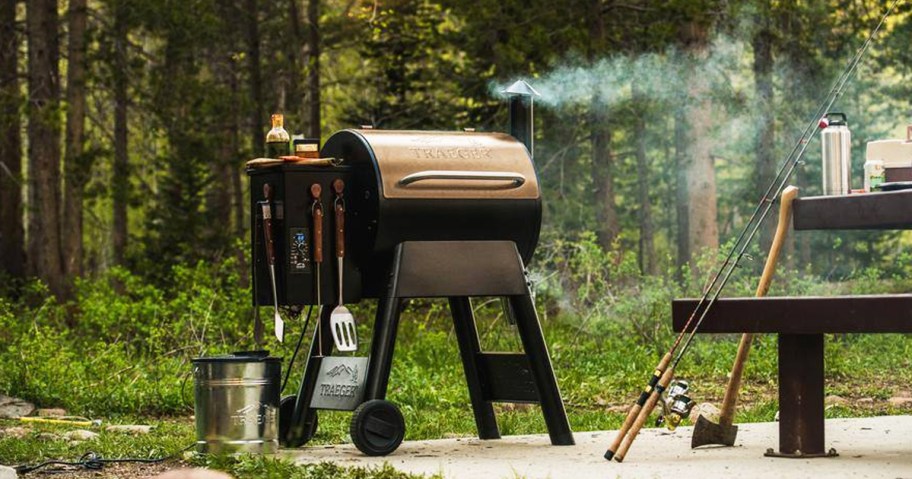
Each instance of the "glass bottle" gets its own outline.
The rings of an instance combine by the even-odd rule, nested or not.
[[[273,114],[271,118],[272,129],[267,133],[265,141],[266,143],[266,157],[271,158],[278,158],[289,155],[289,146],[290,138],[288,133],[284,128],[284,116],[281,114]]]

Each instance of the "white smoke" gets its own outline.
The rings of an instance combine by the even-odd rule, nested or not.
[[[719,36],[713,40],[702,55],[695,55],[673,48],[661,53],[648,53],[636,55],[618,54],[592,62],[576,61],[571,60],[539,77],[526,80],[542,95],[536,102],[547,107],[560,108],[597,105],[611,109],[630,99],[633,85],[643,97],[661,102],[676,103],[686,97],[689,84],[693,82],[707,82],[705,90],[725,93],[745,85],[733,84],[731,72],[740,69],[751,57],[749,48],[741,41],[725,36]],[[492,96],[499,96],[506,86],[513,83],[514,79],[504,83],[492,82],[489,86]]]

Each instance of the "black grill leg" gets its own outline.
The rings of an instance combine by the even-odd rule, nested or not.
[[[540,403],[551,441],[553,445],[571,445],[575,444],[554,373],[546,344],[532,299],[530,295],[510,296],[509,300],[515,313],[518,331],[534,377],[540,397]]]
[[[390,296],[389,298],[381,298],[378,304],[377,314],[374,326],[373,337],[366,381],[365,401],[375,399],[385,399],[392,362],[393,354],[401,308],[404,300]]]
[[[322,306],[318,312],[320,328],[315,328],[308,359],[296,399],[295,405],[287,437],[283,438],[286,445],[297,447],[304,444],[307,427],[313,420],[316,410],[309,408],[319,371],[319,361],[312,358],[319,356],[324,356],[330,354],[332,350],[333,341],[329,324],[329,320],[333,308],[329,306]],[[318,336],[319,331],[322,341]]]
[[[481,353],[481,349],[474,317],[469,297],[449,297],[449,304],[454,322],[454,327],[465,373],[466,380],[475,420],[480,439],[499,439],[500,435],[492,403],[484,400],[480,374],[476,360],[476,355]]]

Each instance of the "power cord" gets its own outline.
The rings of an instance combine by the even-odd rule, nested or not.
[[[95,470],[102,470],[106,464],[129,463],[136,463],[151,464],[160,463],[176,457],[180,454],[194,447],[194,443],[180,450],[167,456],[149,459],[145,458],[120,458],[106,459],[94,452],[87,452],[76,461],[69,461],[53,460],[47,461],[34,465],[22,465],[14,467],[17,473],[22,475],[42,469],[51,466],[64,466],[78,469]],[[67,470],[57,468],[46,472],[64,472]]]
[[[284,391],[290,377],[292,368],[306,334],[311,318],[314,306],[310,305],[307,314],[304,325],[287,368],[280,393]]]

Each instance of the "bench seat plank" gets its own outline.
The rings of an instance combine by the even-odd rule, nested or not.
[[[717,300],[701,325],[699,333],[772,333],[795,334],[848,333],[912,333],[912,294],[880,295],[821,297],[769,297],[721,298]],[[698,303],[698,299],[677,299],[672,302],[673,330],[679,333]]]

